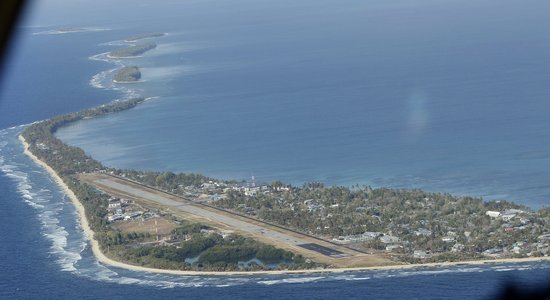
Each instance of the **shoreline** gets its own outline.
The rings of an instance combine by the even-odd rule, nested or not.
[[[282,270],[260,271],[229,271],[225,272],[221,271],[192,271],[161,269],[132,265],[114,260],[106,256],[100,249],[98,241],[94,237],[95,233],[90,227],[85,214],[85,208],[70,188],[66,185],[58,174],[47,164],[34,155],[29,149],[29,145],[22,135],[18,134],[18,138],[24,147],[23,153],[48,172],[55,182],[70,199],[77,211],[79,216],[79,222],[86,238],[89,242],[93,254],[100,263],[114,267],[133,271],[177,275],[206,276],[270,275],[303,274],[338,273],[387,270],[420,269],[424,268],[439,267],[487,265],[505,263],[515,263],[545,261],[550,261],[550,256],[522,258],[510,258],[496,259],[474,260],[451,262],[428,263],[422,264],[401,264],[382,266],[341,268],[325,269]]]
[[[118,84],[132,84],[146,82],[143,80],[127,81],[118,81],[113,79],[112,82]]]
[[[143,57],[142,55],[128,56],[113,56],[109,54],[106,54],[106,57],[110,59],[124,59],[139,58]]]
[[[139,37],[139,36],[135,38],[121,40],[124,42],[127,43],[134,43],[139,41],[145,39],[157,38],[165,36],[169,34],[166,32],[162,32],[160,33],[154,33],[149,36],[145,35],[146,36]]]

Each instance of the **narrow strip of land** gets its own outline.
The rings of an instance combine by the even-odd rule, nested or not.
[[[29,145],[23,137],[19,136],[24,148],[24,152],[34,161],[46,170],[69,197],[75,206],[79,214],[82,227],[91,244],[92,251],[97,258],[99,262],[116,267],[136,271],[150,272],[181,275],[214,275],[218,276],[241,275],[277,274],[329,273],[376,270],[406,269],[441,267],[472,265],[477,265],[511,263],[522,263],[544,261],[550,260],[550,256],[540,257],[518,258],[475,260],[448,262],[397,265],[393,264],[387,265],[376,265],[364,267],[342,267],[330,269],[288,270],[258,271],[250,271],[246,272],[238,271],[221,271],[217,272],[209,271],[186,271],[163,269],[131,265],[110,259],[101,252],[98,241],[94,238],[94,234],[90,227],[84,211],[84,207],[73,192],[68,187],[54,170],[48,165],[30,152]],[[381,263],[388,263],[385,260]],[[84,175],[85,178],[90,175]]]
[[[209,224],[220,229],[230,230],[256,238],[264,242],[301,254],[305,257],[337,267],[358,266],[380,266],[394,263],[386,259],[374,255],[368,254],[312,236],[300,233],[280,226],[267,223],[228,211],[196,203],[188,199],[153,188],[125,179],[102,173],[80,174],[80,179],[111,195],[128,199],[170,210],[185,217]]]

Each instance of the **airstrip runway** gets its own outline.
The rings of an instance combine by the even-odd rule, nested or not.
[[[269,244],[301,254],[305,257],[321,262],[339,267],[352,267],[383,265],[390,264],[389,260],[349,248],[326,240],[302,233],[236,213],[196,202],[177,195],[172,194],[126,179],[102,173],[94,173],[92,174],[81,174],[80,179],[111,195],[167,209],[176,214],[186,218],[205,223],[220,229],[229,230],[258,239]]]

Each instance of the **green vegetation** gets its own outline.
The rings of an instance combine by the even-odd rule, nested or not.
[[[244,261],[248,260],[254,257],[255,251],[253,247],[246,245],[218,245],[205,251],[205,253],[200,256],[199,263],[206,263],[213,264],[222,262],[231,263],[235,263],[239,261],[239,260]]]
[[[140,34],[128,37],[125,41],[130,42],[134,42],[138,40],[149,38],[151,38],[160,37],[165,35],[165,33],[147,33],[143,34]]]
[[[184,225],[183,225],[175,229],[174,229],[172,233],[174,238],[183,238],[189,235],[202,232],[200,231],[209,229],[209,227],[203,224],[197,223],[189,223]]]
[[[396,260],[410,262],[446,261],[498,257],[523,257],[548,255],[549,251],[549,238],[544,236],[550,231],[550,208],[544,208],[537,211],[504,200],[485,202],[480,198],[455,196],[443,193],[430,193],[419,190],[403,190],[382,188],[374,189],[368,186],[340,187],[327,187],[318,183],[310,183],[297,188],[275,181],[271,184],[252,188],[244,184],[219,181],[203,177],[194,177],[198,181],[190,182],[183,174],[157,173],[154,179],[138,175],[134,172],[126,173],[122,171],[121,175],[173,193],[187,196],[207,194],[212,205],[327,239],[331,239],[361,250],[390,253]],[[503,216],[493,217],[486,214],[492,210]],[[414,251],[424,251],[429,255],[423,256]]]
[[[182,191],[182,187],[189,186],[199,187],[204,184],[215,180],[200,174],[184,173],[163,172],[149,171],[148,172],[132,170],[115,170],[114,174],[119,176],[124,175],[126,178],[167,191],[174,192]]]
[[[148,43],[137,44],[124,48],[111,51],[109,54],[110,57],[118,58],[133,57],[138,56],[148,51],[153,49],[157,47],[156,43],[152,42],[148,42]]]
[[[266,262],[279,262],[278,268],[305,268],[319,266],[291,253],[242,237],[233,235],[228,237],[201,224],[186,223],[174,230],[167,244],[161,244],[148,234],[122,233],[111,227],[107,219],[108,196],[79,181],[75,175],[85,172],[107,172],[131,179],[170,192],[191,197],[202,195],[213,205],[319,237],[334,240],[362,250],[390,253],[397,261],[420,262],[474,259],[485,257],[521,257],[549,255],[550,208],[544,208],[537,211],[506,201],[485,202],[479,198],[454,196],[441,193],[430,193],[419,190],[374,189],[368,186],[340,187],[327,187],[318,183],[310,183],[297,188],[276,181],[271,184],[255,187],[233,181],[220,181],[197,174],[177,174],[170,172],[148,172],[108,169],[76,147],[66,145],[53,135],[56,129],[71,122],[129,109],[143,102],[143,97],[101,106],[52,118],[27,127],[22,134],[30,146],[30,151],[54,169],[84,205],[91,228],[95,231],[102,250],[112,257],[144,266],[188,270],[238,270],[238,262],[256,258]],[[268,267],[251,264],[247,269],[263,269]],[[184,260],[198,256],[197,262],[191,264]]]
[[[290,255],[293,253],[279,249],[278,249],[270,245],[266,245],[258,249],[256,253],[256,257],[261,260],[265,262],[274,262],[283,260],[286,261],[296,260],[297,259]]]
[[[92,172],[105,169],[101,164],[87,155],[79,148],[70,146],[63,143],[52,134],[58,128],[66,124],[83,119],[116,112],[134,107],[146,99],[140,98],[136,98],[123,101],[116,101],[110,104],[84,110],[80,112],[63,115],[37,123],[35,123],[25,129],[21,134],[25,139],[29,145],[29,149],[33,154],[46,163],[55,170],[65,183],[72,190],[82,203],[85,208],[87,218],[92,229],[101,237],[108,233],[110,230],[107,226],[107,221],[105,218],[107,214],[107,202],[109,197],[98,191],[94,188],[79,181],[73,175],[84,172]]]
[[[34,124],[28,127],[22,132],[22,136],[26,139],[30,146],[29,150],[39,158],[47,163],[63,178],[66,183],[65,177],[71,175],[84,172],[91,172],[106,169],[97,161],[85,154],[83,150],[79,148],[67,145],[56,138],[53,134],[58,128],[71,122],[117,112],[134,107],[145,100],[144,98],[134,98],[123,101],[117,101],[94,108],[84,110],[80,112],[66,114]]]
[[[127,66],[117,71],[117,72],[114,77],[114,81],[119,83],[128,82],[133,82],[138,81],[141,77],[141,73],[138,67],[134,66]]]
[[[186,270],[207,270],[211,271],[238,270],[266,270],[270,267],[252,264],[243,268],[238,264],[255,258],[269,262],[287,262],[280,267],[289,268],[308,268],[316,265],[311,263],[306,263],[302,256],[296,256],[290,252],[275,248],[241,236],[233,235],[223,237],[214,233],[203,234],[195,231],[190,239],[182,242],[175,246],[129,246],[122,243],[111,249],[109,253],[118,253],[120,259],[136,264],[157,267],[176,266],[177,269]],[[187,261],[188,258],[196,261],[192,263]],[[179,228],[174,231],[179,231]]]
[[[111,197],[80,181],[76,175],[88,172],[111,172],[115,174],[124,174],[121,170],[108,169],[87,155],[79,148],[64,144],[54,136],[54,132],[60,127],[71,122],[116,112],[134,107],[146,99],[140,98],[124,100],[75,113],[71,113],[33,124],[25,129],[21,134],[29,145],[29,150],[36,156],[54,169],[68,187],[73,191],[84,207],[86,216],[102,251],[110,257],[126,262],[149,267],[184,270],[213,270],[217,271],[232,270],[264,270],[272,268],[262,265],[239,266],[238,262],[252,258],[264,259],[268,262],[278,264],[275,268],[309,268],[319,266],[289,252],[237,235],[224,236],[206,225],[178,220],[175,220],[182,225],[173,230],[164,244],[148,233],[122,232],[114,228],[108,220],[108,204]],[[210,179],[202,175],[128,171],[132,176],[165,188],[173,187],[175,183],[200,184]],[[197,263],[189,263],[185,260],[199,256]]]
[[[398,259],[405,261],[418,261],[411,259],[415,250],[429,251],[433,255],[429,260],[436,261],[460,260],[481,257],[484,251],[495,249],[501,251],[499,256],[506,256],[507,252],[516,256],[539,256],[548,253],[548,243],[541,239],[541,235],[548,233],[550,221],[547,208],[537,211],[506,201],[497,201],[485,202],[478,198],[453,196],[448,194],[432,193],[416,190],[373,189],[367,186],[362,188],[328,187],[318,184],[309,184],[299,188],[291,188],[287,191],[274,191],[248,196],[240,191],[230,191],[220,200],[213,203],[217,206],[243,213],[256,216],[260,219],[286,226],[304,232],[332,239],[339,239],[356,247],[385,251],[388,245],[398,245],[393,251]],[[503,212],[503,217],[492,218],[485,213],[489,211]],[[380,239],[383,235],[396,238]]]

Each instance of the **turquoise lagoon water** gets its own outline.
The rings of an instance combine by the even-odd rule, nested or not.
[[[247,178],[253,174],[262,180],[281,179],[295,184],[313,179],[336,184],[364,183],[422,188],[480,195],[501,195],[535,207],[547,205],[547,120],[548,42],[546,13],[550,5],[540,1],[391,1],[299,1],[129,1],[52,1],[35,1],[35,5],[53,4],[47,15],[29,16],[7,63],[0,93],[0,153],[0,256],[0,299],[180,299],[287,299],[291,298],[310,299],[484,299],[496,295],[506,282],[516,282],[524,291],[549,285],[549,262],[516,263],[325,274],[309,274],[219,277],[167,275],[130,271],[102,265],[96,261],[81,230],[74,207],[47,173],[25,156],[16,135],[30,122],[135,95],[159,97],[131,110],[100,119],[77,123],[58,134],[112,166],[199,172],[227,178]],[[165,31],[171,34],[157,40],[159,47],[138,59],[110,62],[89,58],[114,48],[111,42],[145,31]],[[109,84],[110,70],[124,64],[137,64],[142,67],[145,82],[120,88]],[[81,26],[109,30],[55,35],[46,33],[59,26]]]
[[[168,36],[157,39],[159,47],[140,58],[112,61],[112,66],[137,65],[142,68],[144,82],[123,87],[134,94],[159,97],[135,109],[111,116],[76,123],[60,130],[57,135],[65,141],[83,148],[94,157],[112,167],[201,173],[220,178],[249,179],[252,175],[263,181],[280,180],[294,184],[312,181],[341,185],[365,184],[428,190],[482,196],[488,199],[510,199],[536,208],[546,205],[550,196],[550,83],[550,21],[543,12],[549,4],[526,5],[513,1],[499,2],[499,10],[493,8],[495,1],[422,1],[413,5],[409,0],[383,4],[378,1],[351,1],[345,5],[329,1],[314,1],[274,3],[244,1],[227,9],[213,9],[207,4],[181,11],[181,22],[155,20],[155,29],[168,32]],[[100,73],[95,78],[95,87],[113,88],[108,74]],[[150,29],[137,26],[133,30],[138,33]],[[194,19],[191,27],[186,17]]]

